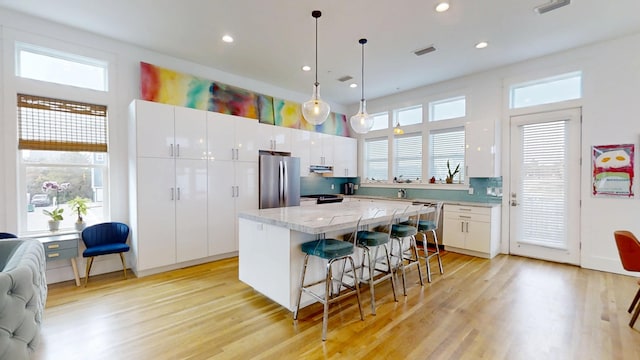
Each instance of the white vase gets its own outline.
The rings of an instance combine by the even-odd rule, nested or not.
[[[50,220],[48,222],[50,232],[51,231],[57,231],[59,228],[60,221]]]
[[[80,232],[81,231],[86,227],[86,223],[83,221],[81,222],[76,222],[75,225],[75,229]]]

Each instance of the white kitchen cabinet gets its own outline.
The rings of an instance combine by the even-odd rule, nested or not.
[[[257,162],[223,161],[209,161],[209,201],[209,216],[208,220],[209,236],[209,256],[238,252],[238,220],[237,213],[244,210],[258,209],[258,167]]]
[[[323,133],[311,132],[309,148],[310,148],[310,161],[311,165],[321,165],[334,166],[334,140],[335,136],[328,135]]]
[[[133,110],[138,131],[143,131],[143,136],[136,137],[136,156],[143,157],[178,158],[201,159],[205,156],[206,146],[205,140],[206,132],[206,113],[198,110],[173,106],[140,100],[136,100]]]
[[[334,166],[333,177],[357,177],[357,139],[353,138],[338,136],[334,136],[334,153],[337,154],[334,158]]]
[[[448,251],[458,252],[470,255],[488,258],[492,258],[498,253],[500,242],[499,226],[500,206],[487,207],[454,205],[446,204],[444,208],[443,231],[443,244]]]
[[[139,276],[178,267],[179,264],[202,258],[207,251],[207,171],[206,148],[206,112],[135,100],[130,107],[130,180],[130,209],[131,241],[134,257],[133,271]]]
[[[309,169],[311,164],[310,159],[310,154],[311,132],[304,130],[292,129],[291,136],[292,146],[291,153],[293,157],[298,157],[300,160],[300,176],[307,176],[310,174]]]
[[[266,150],[284,152],[291,152],[292,145],[291,134],[292,129],[284,127],[259,123],[252,134],[260,141],[258,145],[260,150]]]
[[[495,124],[491,121],[470,121],[465,126],[465,138],[466,148],[465,159],[467,183],[469,177],[494,177],[499,176],[498,162],[496,160],[495,141],[496,137],[495,130]]]
[[[268,146],[272,143],[265,141],[264,133],[260,134],[258,130],[259,125],[257,120],[213,112],[207,113],[207,134],[208,142],[207,151],[209,159],[228,161],[257,161],[259,150],[264,146]]]

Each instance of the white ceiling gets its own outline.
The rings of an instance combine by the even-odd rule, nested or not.
[[[0,0],[0,6],[99,34],[173,56],[298,92],[311,94],[314,73],[299,70],[303,64],[314,66],[314,41],[315,25],[311,10],[321,10],[323,14],[318,23],[319,79],[322,97],[345,106],[357,103],[360,97],[360,88],[353,89],[336,79],[346,75],[353,76],[355,82],[360,83],[361,50],[358,39],[367,37],[366,53],[365,96],[371,99],[587,44],[640,32],[640,0],[573,0],[570,5],[540,16],[532,9],[551,0],[451,0],[451,9],[443,14],[433,11],[437,0],[334,0],[312,1],[288,0],[110,0]],[[412,51],[434,45],[438,51],[418,57]],[[232,45],[221,42],[221,35],[230,33],[236,40]],[[478,51],[473,45],[480,40],[489,41],[489,47]]]

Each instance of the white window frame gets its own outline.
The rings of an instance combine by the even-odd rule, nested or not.
[[[513,83],[509,86],[508,97],[509,110],[517,110],[531,107],[546,106],[554,104],[575,101],[582,99],[583,95],[583,72],[579,70],[577,71],[569,71],[554,75],[542,77],[539,77],[535,79],[522,82]],[[540,102],[532,103],[527,105],[515,106],[515,96],[516,91],[530,87],[541,86],[564,80],[572,79],[574,78],[578,78],[580,83],[579,88],[579,93],[577,97],[566,98],[553,101]]]

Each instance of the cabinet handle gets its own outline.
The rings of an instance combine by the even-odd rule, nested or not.
[[[172,144],[170,144],[170,157],[173,157],[174,155],[174,145]]]
[[[176,146],[176,157],[180,157],[180,146],[178,143]]]
[[[61,255],[58,253],[51,253],[47,255],[49,258],[59,257]]]
[[[466,222],[466,232],[469,233],[469,222]]]
[[[172,186],[170,189],[170,197],[173,202],[174,199],[174,189]]]
[[[59,248],[59,244],[50,244],[52,245],[48,245],[47,248],[50,249],[55,249]]]
[[[239,186],[236,186],[236,197],[239,197]]]
[[[464,222],[461,222],[461,232],[464,232]]]
[[[459,208],[460,211],[472,211],[472,209],[470,208]]]
[[[471,216],[469,216],[459,215],[459,218],[466,219],[471,219]]]
[[[181,194],[180,188],[178,186],[177,191],[177,200],[180,200]]]
[[[239,160],[239,149],[235,148],[237,149],[233,149],[235,150],[235,160]]]
[[[235,197],[235,186],[232,186],[232,198]]]

